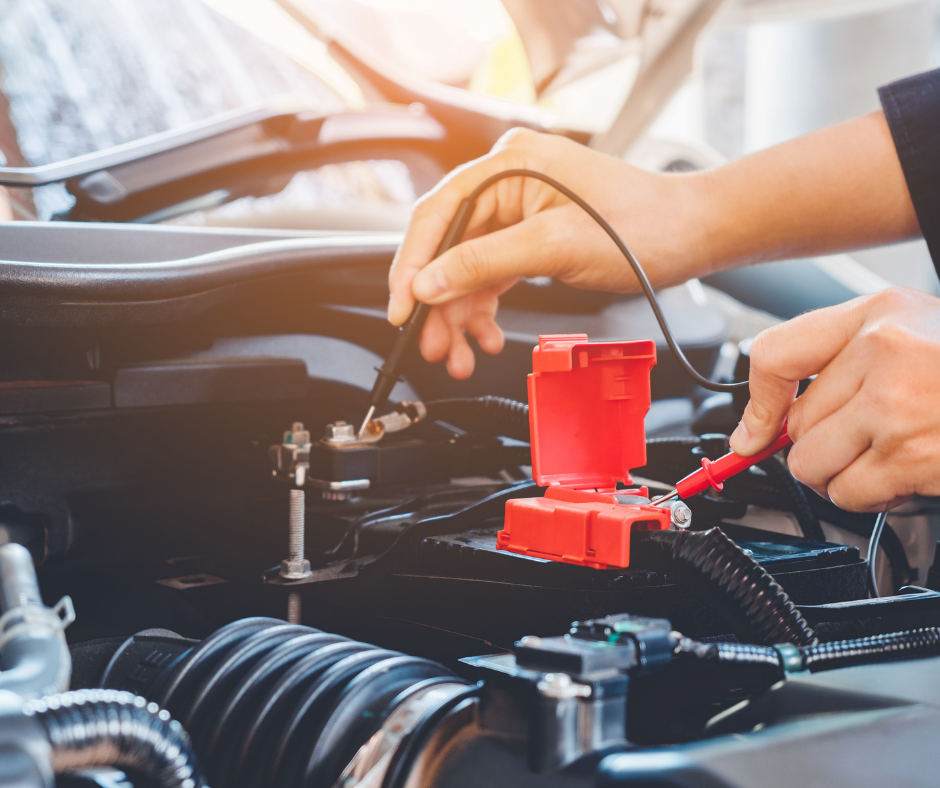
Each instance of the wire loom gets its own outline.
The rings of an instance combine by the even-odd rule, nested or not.
[[[817,641],[814,632],[785,592],[774,578],[717,527],[703,532],[665,531],[636,534],[630,549],[637,564],[661,571],[704,595],[718,609],[728,615],[741,642],[768,645],[787,643],[810,645]]]
[[[792,662],[785,658],[786,649],[735,643],[702,643],[686,638],[680,639],[675,653],[709,662],[731,664],[743,667],[761,666],[772,670],[770,680],[774,681],[789,673],[805,670],[816,672],[844,667],[940,654],[940,628],[931,627],[901,632],[797,647],[792,654],[799,659]]]

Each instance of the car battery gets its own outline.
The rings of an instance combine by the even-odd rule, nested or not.
[[[657,361],[654,341],[589,342],[587,335],[542,335],[533,353],[533,372],[527,377],[533,477],[538,485],[548,488],[543,498],[510,499],[506,505],[504,525],[497,538],[497,549],[534,557],[602,569],[629,567],[631,533],[640,530],[664,530],[670,528],[670,510],[650,505],[646,488],[632,488],[631,470],[646,464],[645,416],[650,406],[650,371]]]

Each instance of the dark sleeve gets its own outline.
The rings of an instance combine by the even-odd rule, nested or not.
[[[880,88],[879,95],[900,161],[920,226],[935,266],[940,273],[940,68],[900,80]]]

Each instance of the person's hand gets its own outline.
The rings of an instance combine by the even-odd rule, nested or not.
[[[707,225],[696,211],[708,201],[700,199],[697,175],[668,175],[646,172],[561,137],[517,129],[505,134],[491,153],[455,171],[417,204],[406,237],[390,270],[389,321],[398,326],[408,318],[416,299],[434,305],[420,339],[421,352],[430,363],[446,359],[449,373],[460,380],[472,374],[475,359],[464,332],[474,337],[485,352],[496,354],[503,348],[503,334],[495,320],[499,296],[523,277],[550,276],[575,287],[628,292],[639,290],[638,282],[616,246],[583,211],[540,180],[519,177],[503,180],[488,189],[479,199],[464,240],[435,261],[431,260],[461,200],[489,175],[512,168],[529,168],[553,177],[583,197],[614,226],[639,259],[654,286],[677,284],[696,274],[704,265],[691,250],[705,248],[695,242]]]
[[[794,476],[842,508],[854,511],[882,511],[917,495],[940,496],[940,299],[913,290],[895,288],[803,315],[760,333],[751,346],[750,400],[741,423],[730,438],[733,451],[752,456],[773,441],[786,418],[794,444],[787,458]],[[794,402],[799,380],[818,374],[805,392]]]

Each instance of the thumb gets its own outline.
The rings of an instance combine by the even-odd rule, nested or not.
[[[550,229],[553,211],[549,210],[535,215],[509,227],[460,243],[423,268],[412,281],[412,293],[417,300],[430,304],[441,304],[521,276],[552,275],[555,261],[551,252],[559,252],[550,241]]]
[[[750,399],[741,422],[732,434],[730,441],[732,450],[743,456],[752,456],[767,447],[777,436],[795,399],[800,380],[822,371],[841,351],[862,326],[875,301],[873,296],[863,296],[835,306],[815,310],[765,330],[753,340],[750,351],[751,359],[749,381]]]
[[[752,342],[749,382],[750,399],[745,409],[742,419],[730,437],[731,450],[742,456],[751,456],[766,448],[778,436],[789,411],[796,397],[799,381],[780,374],[772,359],[774,354],[772,346],[774,337],[763,332]]]

